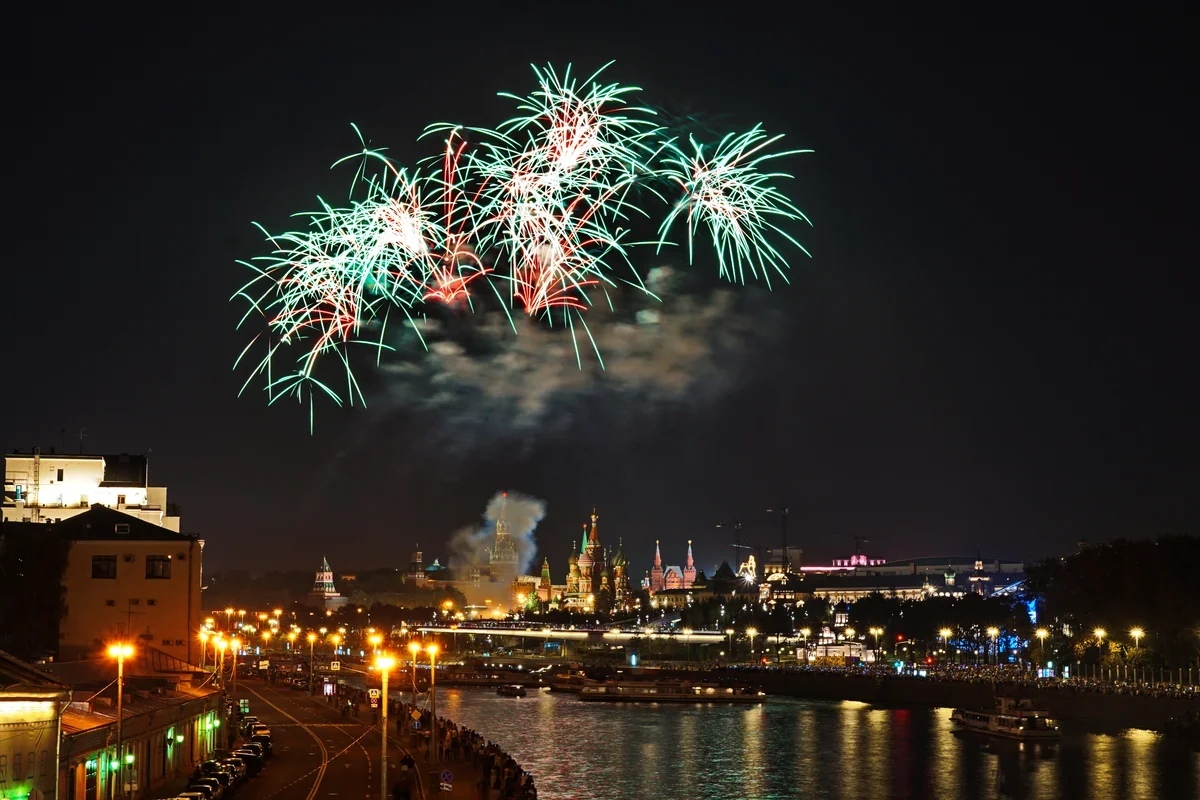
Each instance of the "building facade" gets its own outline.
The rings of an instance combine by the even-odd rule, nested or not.
[[[660,544],[657,540],[653,565],[648,575],[643,581],[643,588],[647,589],[651,595],[667,590],[681,590],[692,589],[695,583],[697,575],[693,554],[691,540],[689,540],[687,550],[685,566],[681,567],[674,565],[663,566]]]
[[[167,488],[150,486],[148,461],[145,455],[76,455],[58,454],[52,449],[45,454],[35,447],[30,453],[15,452],[6,455],[2,512],[2,520],[47,523],[58,522],[85,512],[96,504],[124,512],[141,520],[179,533],[180,528],[179,512],[167,503]]]
[[[61,714],[72,698],[69,688],[32,666],[0,651],[0,798],[27,798],[35,795],[50,800],[63,796],[58,793],[58,770]]]
[[[201,648],[197,636],[202,621],[201,600],[203,540],[161,527],[122,512],[99,506],[50,526],[54,534],[70,542],[62,583],[65,609],[59,628],[59,660],[83,658],[103,650],[106,642],[127,638],[140,646],[152,646],[188,663],[198,663]]]
[[[336,589],[334,582],[334,575],[327,558],[323,557],[322,567],[316,571],[313,587],[308,596],[308,601],[314,605],[327,610],[335,610],[347,604],[349,599],[341,595]]]
[[[221,740],[220,692],[212,686],[212,675],[153,648],[139,647],[124,665],[125,682],[121,706],[121,759],[117,750],[116,664],[107,658],[58,663],[47,668],[58,681],[71,687],[73,698],[61,715],[62,734],[57,770],[60,800],[105,800],[112,797],[138,798],[160,796],[160,786],[186,776],[224,744]]]

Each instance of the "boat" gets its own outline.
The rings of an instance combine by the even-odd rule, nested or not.
[[[998,698],[996,711],[984,712],[956,708],[951,715],[951,722],[962,729],[1022,741],[1056,741],[1061,735],[1057,722],[1035,708],[1030,701],[1011,698]]]
[[[523,686],[515,684],[500,685],[496,691],[497,695],[509,697],[526,697],[526,691]]]
[[[623,682],[609,682],[584,686],[579,690],[578,697],[581,701],[592,702],[690,703],[755,704],[765,701],[765,693],[744,687],[723,686],[685,681],[660,681],[642,682],[627,681]]]
[[[556,692],[579,693],[584,686],[590,685],[597,682],[590,679],[581,671],[559,673],[552,675],[549,682],[550,690]]]

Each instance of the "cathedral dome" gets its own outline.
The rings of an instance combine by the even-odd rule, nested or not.
[[[578,556],[574,553],[568,558],[568,563],[572,565],[578,563]]]
[[[581,568],[586,567],[590,567],[594,565],[594,560],[590,553],[585,551],[578,557],[578,563]]]
[[[626,559],[621,550],[618,550],[611,560],[611,564],[614,568],[626,566]]]

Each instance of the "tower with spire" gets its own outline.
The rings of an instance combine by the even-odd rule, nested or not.
[[[518,567],[518,558],[515,544],[509,530],[505,515],[507,496],[507,491],[502,496],[501,508],[495,524],[495,533],[493,545],[489,552],[489,570],[491,579],[508,582],[516,578]]]
[[[584,524],[578,561],[580,577],[579,593],[585,597],[593,592],[593,570],[595,563],[589,541],[587,526]]]
[[[628,567],[626,559],[623,553],[623,544],[619,539],[617,550],[611,559],[613,588],[613,608],[626,609],[631,595],[628,578]]]
[[[683,570],[683,580],[684,588],[692,588],[695,581],[697,571],[694,564],[692,545],[692,541],[689,539],[686,560],[686,564]]]
[[[661,591],[664,587],[664,573],[660,547],[660,543],[656,539],[656,547],[653,565],[650,574],[650,584],[649,588],[651,592]]]
[[[345,604],[347,600],[336,591],[333,578],[333,573],[326,557],[323,556],[321,568],[316,573],[313,587],[309,594],[309,599],[315,604],[327,609],[331,609]]]

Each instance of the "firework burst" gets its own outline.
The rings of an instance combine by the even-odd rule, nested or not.
[[[518,114],[493,129],[430,125],[424,135],[444,137],[442,153],[407,171],[364,143],[360,153],[338,162],[358,161],[348,201],[340,207],[321,201],[319,211],[298,215],[308,221],[305,229],[277,235],[265,234],[272,252],[244,263],[255,275],[235,296],[249,303],[241,323],[257,313],[267,322],[237,360],[253,362],[243,389],[261,379],[272,402],[286,396],[309,402],[321,394],[340,404],[365,402],[350,362],[353,346],[368,346],[376,363],[392,346],[385,340],[390,314],[400,313],[420,341],[421,320],[439,306],[459,315],[493,305],[508,316],[510,332],[518,333],[513,311],[568,330],[578,368],[584,365],[580,342],[589,342],[599,364],[604,364],[586,315],[598,298],[613,308],[612,288],[623,285],[657,300],[634,265],[632,251],[647,246],[663,249],[676,228],[684,227],[690,263],[702,233],[711,241],[720,277],[737,283],[786,275],[788,258],[778,245],[789,244],[808,254],[788,229],[807,219],[777,185],[791,176],[772,168],[776,160],[807,151],[773,151],[779,139],[757,127],[707,146],[689,135],[686,147],[660,124],[654,112],[633,102],[640,89],[600,81],[603,69],[581,80],[570,71],[533,68],[538,87],[527,96],[503,95],[516,101]],[[630,239],[636,218],[649,219],[655,203],[664,210],[655,240],[640,242]],[[317,376],[317,364],[331,357],[342,366],[344,390]],[[248,354],[265,344],[256,360]]]

